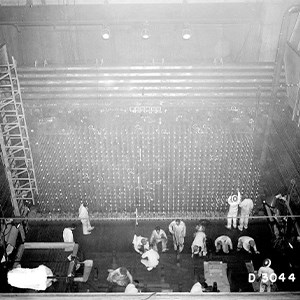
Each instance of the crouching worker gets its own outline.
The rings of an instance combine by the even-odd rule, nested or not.
[[[132,276],[129,272],[125,267],[121,267],[119,268],[114,270],[112,269],[108,269],[109,275],[108,273],[107,281],[111,283],[115,283],[120,286],[127,286],[128,284],[133,282],[133,280]]]
[[[253,238],[252,238],[248,236],[241,236],[238,240],[237,251],[240,251],[242,248],[250,254],[254,252],[255,254],[259,254],[259,251],[257,249],[256,244]]]
[[[149,242],[147,238],[140,236],[134,235],[133,241],[132,243],[136,252],[140,254],[142,254],[147,251],[149,250]]]
[[[206,235],[205,233],[201,231],[197,231],[195,234],[195,237],[191,247],[192,251],[192,257],[196,256],[194,255],[202,256],[206,256],[207,252],[206,241]]]
[[[56,281],[51,270],[44,265],[40,265],[39,267],[30,269],[31,268],[23,268],[19,265],[18,267],[13,269],[8,272],[7,276],[8,282],[11,286],[23,289],[44,290],[51,286],[54,281]]]
[[[229,252],[229,250],[233,250],[233,246],[230,237],[229,237],[225,235],[220,235],[215,241],[216,253],[218,253],[222,248],[222,251],[226,254],[230,253]]]
[[[126,287],[124,293],[129,294],[135,294],[139,292],[139,282],[138,280],[134,280],[133,283],[129,283]]]
[[[159,263],[159,255],[154,249],[150,248],[151,249],[142,254],[142,256],[141,263],[145,265],[148,271],[150,271],[154,268],[156,268]]]
[[[203,293],[203,288],[200,282],[196,281],[198,282],[195,282],[190,291],[190,293],[196,294],[199,293]]]
[[[151,236],[150,239],[150,243],[153,247],[154,250],[158,252],[157,244],[160,243],[162,244],[162,252],[166,252],[168,250],[167,247],[167,236],[164,230],[162,230],[158,225],[153,231]]]

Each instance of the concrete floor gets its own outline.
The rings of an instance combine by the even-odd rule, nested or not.
[[[172,240],[167,230],[170,220],[160,220],[158,221],[140,221],[137,227],[134,221],[90,221],[95,227],[91,235],[85,236],[82,233],[81,223],[77,223],[77,227],[74,231],[75,242],[79,244],[80,254],[80,259],[90,259],[94,260],[94,266],[87,283],[82,283],[72,287],[73,291],[84,292],[88,291],[93,292],[124,291],[124,288],[109,285],[106,280],[108,268],[123,266],[127,267],[135,279],[139,280],[143,291],[153,291],[170,290],[176,292],[181,291],[185,292],[190,291],[196,274],[200,281],[205,281],[203,261],[221,261],[227,264],[227,275],[231,292],[252,292],[252,285],[248,283],[248,273],[244,262],[252,260],[255,270],[259,268],[266,257],[271,258],[273,268],[277,271],[286,270],[286,263],[272,252],[271,237],[268,225],[265,221],[257,220],[252,220],[247,231],[241,232],[237,229],[227,230],[224,220],[207,221],[206,234],[211,243],[220,235],[225,234],[231,237],[234,247],[234,251],[227,255],[217,255],[214,250],[205,258],[191,258],[190,247],[192,243],[194,229],[197,223],[196,221],[185,221],[187,228],[187,235],[185,241],[185,247],[178,261],[172,246]],[[140,255],[134,251],[132,244],[133,235],[136,234],[150,237],[152,231],[158,224],[169,236],[168,243],[169,252],[160,254],[160,265],[149,273],[140,262]],[[26,242],[61,242],[63,228],[68,226],[70,222],[57,221],[31,222]],[[254,255],[236,251],[237,240],[240,235],[249,235],[255,239],[260,255]],[[280,290],[294,290],[293,286],[282,286]],[[57,291],[54,284],[48,291]]]

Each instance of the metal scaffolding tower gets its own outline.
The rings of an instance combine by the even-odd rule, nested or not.
[[[35,198],[38,193],[34,168],[25,117],[15,59],[12,57],[12,64],[9,63],[6,47],[5,45],[0,48],[0,133],[1,155],[6,171],[6,175],[8,180],[11,193],[11,199],[14,210],[14,217],[26,217],[27,213],[25,202],[35,204]]]

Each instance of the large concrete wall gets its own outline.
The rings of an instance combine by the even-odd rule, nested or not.
[[[265,60],[272,60],[272,55],[259,55],[261,51],[262,36],[264,32],[262,16],[265,4],[259,2],[251,3],[219,3],[167,4],[145,5],[129,4],[124,5],[116,4],[112,5],[18,6],[3,6],[0,12],[0,41],[7,44],[9,53],[15,57],[20,65],[29,65],[33,66],[36,60],[40,65],[45,60],[50,64],[64,65],[91,64],[103,60],[105,65],[163,64],[186,64],[213,63],[214,59],[223,56],[225,62],[257,62],[261,56]],[[193,32],[190,40],[182,40],[182,29],[187,22]],[[141,37],[141,31],[145,22],[149,22],[150,39],[144,41]],[[101,37],[101,29],[106,25],[110,27],[111,39],[104,41]]]
[[[129,65],[136,64],[159,64],[163,61],[167,64],[196,64],[204,62],[212,63],[216,57],[222,55],[226,57],[225,61],[240,62],[274,61],[276,52],[282,17],[287,8],[294,4],[299,4],[299,0],[253,1],[209,1],[194,1],[202,3],[189,3],[131,4],[69,5],[41,5],[36,1],[32,1],[33,5],[25,5],[31,2],[18,2],[20,6],[2,6],[0,13],[0,42],[7,44],[10,54],[16,58],[20,65],[34,65],[35,61],[41,64],[45,59],[50,64],[92,64],[103,59],[105,64]],[[181,33],[185,23],[189,24],[192,30],[192,37],[189,41],[182,40]],[[145,22],[148,22],[151,35],[150,39],[142,40],[140,34]],[[107,41],[101,39],[101,29],[107,25],[111,28],[111,39]],[[67,2],[57,4],[72,4]]]

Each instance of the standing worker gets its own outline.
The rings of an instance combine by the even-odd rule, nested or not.
[[[248,225],[249,217],[253,208],[253,203],[252,199],[249,198],[247,194],[246,193],[245,198],[239,205],[240,208],[241,206],[241,212],[238,229],[241,231],[248,228]]]
[[[237,226],[237,220],[238,208],[241,201],[241,195],[239,190],[237,187],[237,195],[235,195],[231,194],[227,200],[227,201],[229,205],[229,209],[227,217],[227,224],[226,228],[229,229],[231,229],[232,224],[235,229]]]
[[[271,261],[270,259],[265,259],[263,263],[263,266],[259,268],[258,273],[258,277],[260,280],[260,292],[266,292],[264,291],[271,292],[272,280],[271,282],[270,278],[274,272],[274,271],[271,267],[270,269]]]
[[[63,233],[63,239],[64,243],[74,243],[73,230],[77,227],[75,226],[77,225],[73,224],[68,227],[64,228]],[[66,246],[65,251],[73,251],[73,247],[72,245],[67,247]]]
[[[92,227],[90,223],[88,211],[87,204],[83,203],[82,202],[79,208],[79,217],[81,221],[82,225],[83,233],[85,235],[89,235],[94,228],[95,227]]]
[[[186,235],[186,226],[184,222],[179,219],[176,219],[169,224],[169,232],[172,234],[173,238],[174,250],[177,251],[182,252],[182,251],[184,247],[184,239]]]

